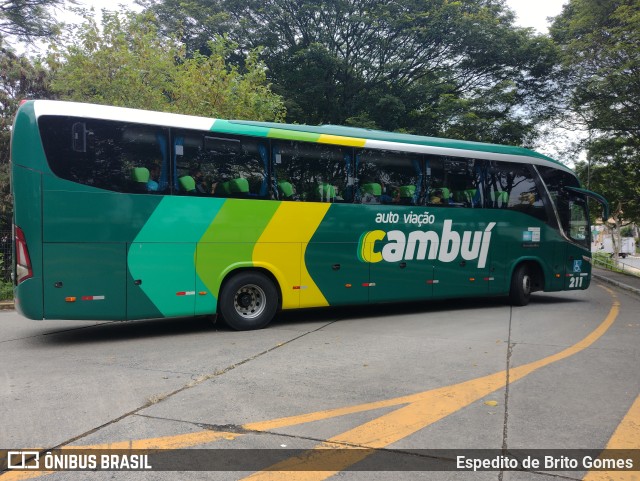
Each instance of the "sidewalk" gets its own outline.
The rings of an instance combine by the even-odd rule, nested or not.
[[[592,269],[592,275],[594,278],[608,283],[634,293],[640,296],[640,277],[614,272],[593,266]]]

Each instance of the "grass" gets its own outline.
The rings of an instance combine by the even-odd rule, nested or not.
[[[615,272],[627,274],[632,275],[636,275],[635,273],[619,268],[616,262],[614,262],[609,253],[597,252],[592,255],[593,265]]]
[[[11,300],[13,300],[13,285],[11,281],[4,281],[0,280],[0,301]]]

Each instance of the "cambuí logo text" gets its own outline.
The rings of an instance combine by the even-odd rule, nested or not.
[[[416,230],[406,233],[400,230],[374,230],[363,233],[360,238],[358,248],[358,256],[360,261],[368,263],[387,262],[396,262],[406,260],[437,260],[441,262],[452,262],[460,256],[467,261],[478,259],[478,268],[485,268],[491,240],[491,232],[496,223],[491,221],[482,231],[467,231],[459,232],[452,229],[453,221],[448,219],[443,222],[442,233],[431,230]],[[416,225],[433,224],[435,220],[434,216],[427,213],[421,214],[404,214],[404,223]],[[400,219],[399,214],[390,213],[378,214],[376,218],[376,223],[397,223]]]

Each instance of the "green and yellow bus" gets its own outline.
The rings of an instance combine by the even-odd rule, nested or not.
[[[38,100],[21,104],[12,130],[11,173],[14,202],[15,260],[15,299],[18,310],[29,319],[131,320],[220,314],[231,327],[240,330],[265,327],[280,310],[315,307],[467,297],[510,296],[513,305],[527,305],[531,292],[587,289],[591,279],[588,197],[603,198],[582,188],[571,169],[541,154],[522,148],[335,126],[310,126],[213,119],[89,104]]]

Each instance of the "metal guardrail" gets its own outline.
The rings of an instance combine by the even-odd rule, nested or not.
[[[616,262],[611,258],[602,259],[602,256],[593,256],[592,261],[593,265],[599,267],[616,272],[635,276],[640,277],[640,269],[625,263],[625,262],[619,260]]]

